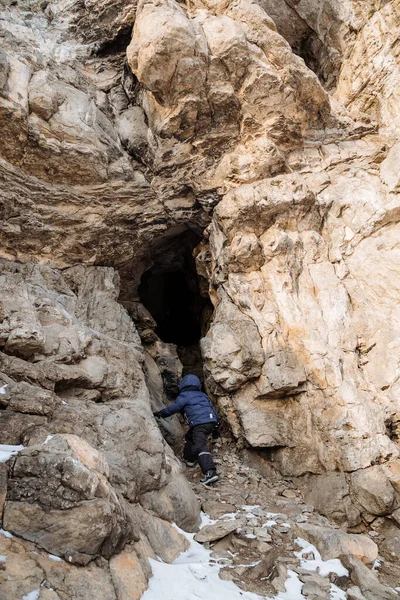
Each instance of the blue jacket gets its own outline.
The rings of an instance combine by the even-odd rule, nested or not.
[[[180,383],[179,388],[180,393],[174,402],[167,407],[159,412],[159,416],[163,418],[168,417],[179,412],[183,413],[190,427],[201,424],[213,422],[218,424],[218,416],[208,396],[201,391],[201,383],[197,376],[189,374],[184,377]]]

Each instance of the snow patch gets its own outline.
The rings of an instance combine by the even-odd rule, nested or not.
[[[13,535],[9,532],[2,529],[0,529],[0,535],[4,535],[3,536],[10,539],[13,538]]]
[[[269,520],[265,522],[262,526],[262,528],[269,527],[271,527],[277,524],[278,523],[274,520],[270,519]]]
[[[227,521],[237,520],[236,519],[238,516],[238,512],[226,513],[224,514],[219,518]]]
[[[189,540],[190,546],[187,551],[183,553],[171,564],[149,559],[153,574],[150,580],[148,588],[140,600],[227,600],[264,600],[259,596],[250,592],[244,592],[232,582],[219,579],[219,572],[221,567],[217,564],[210,564],[210,550],[206,550],[202,545],[194,541],[194,534],[185,533],[175,525],[176,529]],[[208,524],[211,520],[202,514],[202,522]]]
[[[0,462],[5,462],[7,461],[13,456],[25,448],[24,447],[23,445],[1,445],[0,443]]]
[[[331,573],[333,573],[340,577],[341,576],[348,576],[349,574],[348,570],[344,567],[339,559],[331,559],[324,561],[315,546],[301,538],[296,538],[295,543],[303,549],[293,554],[300,560],[300,566],[306,570],[318,572],[322,577],[327,576]],[[306,555],[311,553],[315,556],[313,560],[303,558],[303,555]]]
[[[281,592],[273,598],[262,597],[251,592],[244,591],[238,587],[231,581],[220,579],[219,574],[221,567],[211,556],[211,551],[195,541],[194,534],[187,533],[174,525],[178,532],[191,542],[189,548],[183,553],[171,564],[166,563],[160,560],[149,559],[153,574],[149,582],[149,586],[140,600],[228,600],[280,600],[306,600],[301,592],[302,586],[297,574],[293,570],[288,570],[288,578],[285,584],[285,592]],[[215,522],[202,512],[201,518],[203,526]],[[257,562],[242,567],[253,567],[260,563]],[[336,596],[331,600],[341,600],[340,596]]]
[[[62,562],[62,559],[60,557],[50,554],[48,554],[48,558],[56,562]]]
[[[346,600],[347,598],[347,594],[342,590],[340,588],[333,584],[331,584],[330,589],[330,600]]]
[[[5,562],[6,562],[7,558],[7,555],[0,555],[0,563]]]
[[[7,389],[8,384],[4,384],[1,388],[0,386],[0,394],[3,395],[7,394],[6,387]]]
[[[211,519],[208,515],[203,512],[201,512],[201,522],[200,529],[207,525],[212,525],[218,522],[215,520]]]
[[[291,570],[288,570],[288,578],[285,583],[285,592],[279,592],[277,596],[276,595],[276,600],[305,600],[305,597],[301,594],[303,583],[298,579],[298,574]]]
[[[26,594],[22,597],[22,600],[38,600],[40,593],[40,589],[36,590],[33,590],[33,591]]]

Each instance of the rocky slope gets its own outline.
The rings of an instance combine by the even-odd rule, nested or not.
[[[186,279],[198,327],[206,384],[238,446],[247,448],[261,474],[271,465],[301,491],[307,503],[354,535],[378,528],[379,542],[398,554],[400,496],[399,313],[399,54],[400,1],[372,0],[367,2],[238,0],[68,1],[6,0],[0,8],[0,120],[2,136],[0,147],[0,443],[26,447],[0,467],[0,499],[3,527],[18,537],[0,537],[7,558],[0,573],[3,597],[13,600],[40,588],[40,598],[102,598],[124,600],[140,598],[150,574],[147,556],[172,560],[187,544],[170,523],[195,531],[201,508],[171,448],[178,450],[183,431],[177,417],[163,424],[162,436],[151,414],[173,397],[182,368],[201,369],[195,341],[178,348],[160,335],[159,314],[168,320],[169,308],[162,300],[168,274],[179,271]],[[151,315],[143,305],[145,296],[161,298]],[[56,566],[46,552],[66,559]],[[195,245],[197,277],[190,256]]]

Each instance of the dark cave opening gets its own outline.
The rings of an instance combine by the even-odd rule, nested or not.
[[[208,286],[206,281],[197,274],[193,250],[198,245],[202,238],[200,234],[191,230],[187,230],[171,238],[155,252],[152,266],[144,272],[138,289],[140,300],[150,313],[157,324],[155,332],[162,341],[176,345],[180,359],[184,366],[184,373],[193,372],[198,375],[202,375],[202,368],[199,344],[200,338],[206,333],[207,325],[213,310],[208,294]]]

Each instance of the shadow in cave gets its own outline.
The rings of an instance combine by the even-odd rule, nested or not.
[[[183,375],[190,372],[202,377],[202,364],[199,344],[200,338],[205,334],[213,310],[208,294],[208,286],[206,281],[197,274],[193,251],[202,239],[199,234],[190,229],[176,236],[157,252],[152,267],[143,274],[141,280],[138,291],[142,303],[149,311],[157,324],[156,333],[163,342],[176,344],[179,357],[184,367]]]

